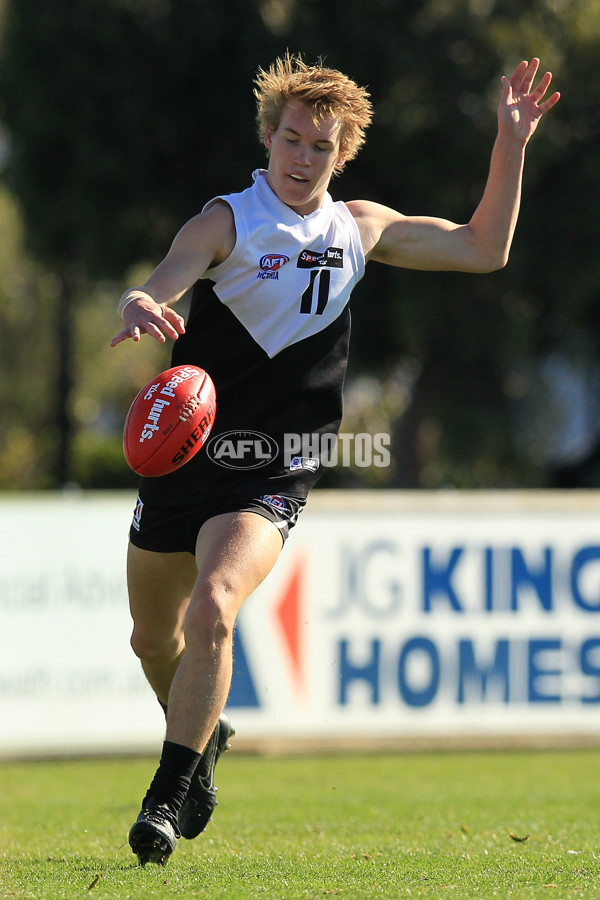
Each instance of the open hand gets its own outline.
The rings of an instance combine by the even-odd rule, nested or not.
[[[177,313],[169,307],[158,304],[151,299],[137,298],[128,304],[124,311],[124,327],[109,343],[113,347],[130,338],[134,341],[139,341],[142,333],[146,333],[162,344],[168,338],[175,340],[185,332],[184,319]]]
[[[499,129],[509,131],[525,144],[533,134],[541,117],[557,103],[561,96],[557,91],[543,101],[552,79],[552,73],[546,72],[542,77],[536,87],[532,88],[539,66],[540,60],[534,57],[530,62],[524,61],[520,63],[510,78],[502,77],[503,90],[498,110]]]

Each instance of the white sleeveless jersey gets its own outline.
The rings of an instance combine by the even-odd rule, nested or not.
[[[269,187],[264,170],[253,174],[255,180],[252,187],[241,193],[222,197],[233,209],[237,234],[235,248],[227,261],[205,273],[215,284],[215,292],[268,355],[272,357],[289,345],[321,331],[338,317],[348,302],[351,290],[364,273],[364,259],[358,228],[345,203],[337,203],[327,194],[321,208],[304,218],[285,205]]]
[[[326,195],[322,208],[303,218],[281,202],[269,186],[263,169],[254,173],[254,184],[245,191],[213,199],[205,208],[221,199],[233,209],[237,237],[235,247],[226,261],[208,271],[195,286],[185,334],[175,342],[171,365],[196,364],[206,369],[216,385],[217,415],[211,439],[230,432],[257,432],[267,435],[281,451],[268,467],[230,470],[216,466],[204,450],[168,478],[209,494],[249,491],[253,482],[269,483],[292,496],[303,498],[320,473],[306,470],[290,472],[282,453],[286,433],[316,435],[338,431],[342,413],[342,391],[347,361],[350,326],[348,303],[352,289],[363,275],[365,263],[358,228],[346,205]]]

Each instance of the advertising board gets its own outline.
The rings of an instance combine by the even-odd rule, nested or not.
[[[413,740],[461,736],[465,739],[540,736],[600,738],[600,498],[596,493],[315,492],[272,573],[241,610],[235,634],[234,676],[228,704],[240,741],[288,741],[290,746],[302,740]],[[0,499],[0,754],[5,756],[73,752],[133,752],[157,748],[164,732],[162,714],[129,647],[130,624],[124,571],[128,527],[136,498],[126,493],[10,497]]]

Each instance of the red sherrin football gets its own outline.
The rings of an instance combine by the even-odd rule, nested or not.
[[[211,431],[216,411],[216,398],[214,385],[209,375],[201,368],[189,365],[167,369],[155,377],[139,392],[131,405],[124,425],[123,444],[125,457],[130,467],[137,473],[144,476],[161,476],[172,472],[191,459],[205,443]]]

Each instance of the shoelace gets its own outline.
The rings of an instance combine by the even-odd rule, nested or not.
[[[165,804],[155,804],[157,805],[147,807],[143,806],[142,810],[144,817],[146,820],[158,825],[164,826],[166,821],[173,829],[177,836],[178,834],[177,823],[169,807]]]

